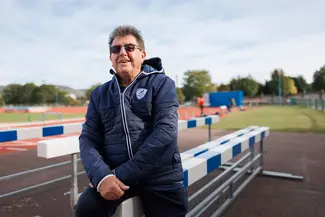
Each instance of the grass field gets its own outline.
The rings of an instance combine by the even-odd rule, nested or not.
[[[32,122],[39,121],[43,121],[43,114],[39,113],[0,113],[0,123],[7,123],[24,122],[28,122],[30,117]],[[65,118],[80,118],[84,117],[85,114],[63,114],[62,116],[63,120]],[[45,120],[59,120],[59,118],[58,114],[46,114]]]
[[[213,125],[212,128],[217,129],[222,129],[235,130],[248,127],[250,125],[267,126],[273,131],[286,132],[306,132],[321,133],[325,133],[325,112],[317,111],[310,109],[298,107],[284,106],[265,106],[257,108],[253,108],[252,110],[248,110],[244,112],[238,112],[229,114],[226,118],[221,119],[219,123]]]

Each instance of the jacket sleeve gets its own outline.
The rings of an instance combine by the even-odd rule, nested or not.
[[[97,94],[98,88],[91,92],[90,100],[85,118],[86,118],[81,134],[79,138],[80,154],[80,158],[85,170],[88,177],[93,186],[97,188],[101,180],[108,175],[112,173],[109,166],[103,161],[102,152],[101,148],[103,143],[104,137],[103,127],[101,122],[101,118],[98,109],[98,98]]]
[[[138,181],[156,170],[159,166],[159,159],[164,153],[172,142],[177,139],[178,133],[178,113],[177,115],[178,106],[175,82],[167,76],[161,80],[156,90],[154,90],[153,102],[154,112],[154,127],[152,132],[146,139],[134,155],[132,159],[121,165],[115,168],[115,174],[122,182],[128,185],[134,184]]]

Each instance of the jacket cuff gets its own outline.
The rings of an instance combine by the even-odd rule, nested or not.
[[[94,174],[91,180],[92,183],[97,190],[98,188],[99,183],[103,180],[101,179],[105,178],[108,175],[112,174],[112,172],[109,168],[105,166],[102,166],[100,167],[95,171],[92,173]]]

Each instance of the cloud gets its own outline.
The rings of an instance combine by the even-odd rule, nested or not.
[[[324,65],[325,47],[325,27],[324,1],[280,0],[272,1],[240,0],[218,1],[146,0],[140,1],[90,1],[84,0],[22,1],[3,0],[0,4],[0,46],[3,50],[0,54],[0,85],[16,82],[23,83],[32,81],[38,84],[43,82],[67,85],[76,88],[87,88],[94,83],[108,81],[111,77],[109,71],[111,64],[108,57],[108,35],[116,25],[131,24],[140,29],[144,37],[149,57],[160,56],[168,75],[175,80],[177,75],[181,86],[183,73],[190,69],[206,69],[210,71],[213,81],[217,83],[227,82],[233,77],[251,75],[259,81],[264,83],[274,68],[282,68],[289,75],[303,75],[310,83],[314,71]]]

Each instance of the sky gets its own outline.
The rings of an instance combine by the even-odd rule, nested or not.
[[[233,77],[250,75],[263,84],[274,68],[281,68],[289,76],[303,75],[310,82],[315,71],[325,65],[325,0],[319,0],[226,0],[125,0],[121,1],[105,0],[45,0],[0,0],[0,85],[6,85],[10,83],[20,83],[33,82],[39,85],[43,83],[65,85],[79,89],[85,89],[99,82],[104,83],[112,78],[108,71],[112,66],[109,59],[108,46],[108,38],[111,31],[118,25],[133,25],[140,30],[145,40],[147,58],[160,57],[167,75],[177,82],[177,86],[182,86],[184,73],[188,70],[208,70],[214,83],[228,83]]]

